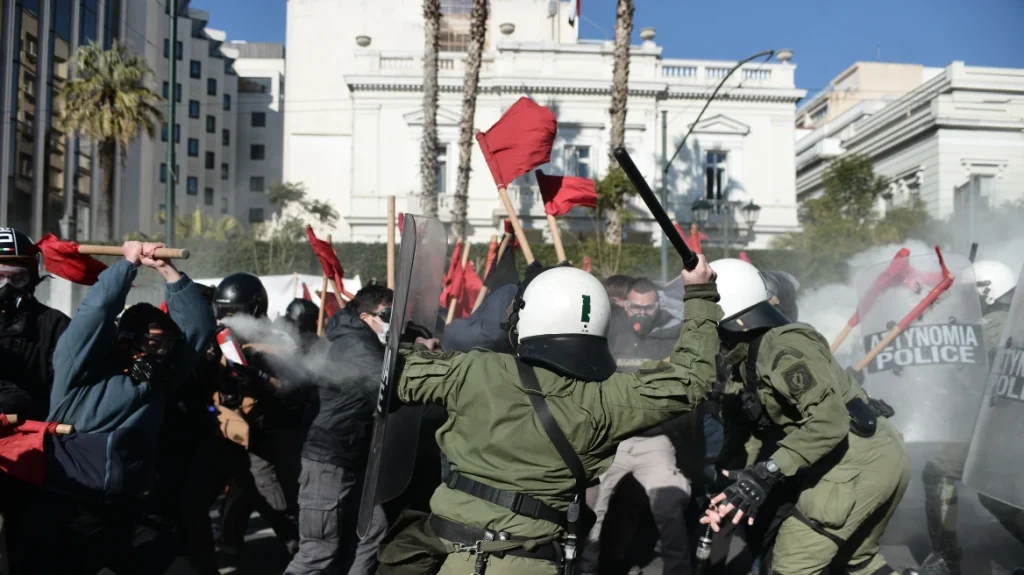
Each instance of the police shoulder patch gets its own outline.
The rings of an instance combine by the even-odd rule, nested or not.
[[[431,360],[447,360],[455,356],[458,352],[451,350],[439,350],[424,350],[416,352],[416,355],[421,358]]]
[[[783,372],[783,376],[787,384],[790,394],[796,399],[813,386],[815,382],[805,362],[800,361],[791,366]]]

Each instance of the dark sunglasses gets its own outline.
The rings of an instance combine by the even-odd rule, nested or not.
[[[392,308],[388,307],[378,312],[370,313],[369,315],[377,317],[382,321],[386,323],[390,323],[392,315]]]

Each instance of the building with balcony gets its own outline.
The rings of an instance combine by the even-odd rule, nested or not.
[[[285,115],[284,180],[304,183],[313,197],[331,202],[342,216],[337,228],[328,230],[337,239],[376,242],[385,238],[388,195],[396,196],[399,211],[420,212],[419,153],[423,121],[422,98],[423,21],[418,0],[355,0],[345,3],[289,1],[287,23],[289,93]],[[609,109],[613,59],[613,43],[580,40],[570,18],[575,2],[539,0],[492,0],[474,125],[486,131],[515,100],[525,95],[552,109],[558,118],[558,131],[550,164],[542,167],[545,172],[599,178],[609,169]],[[805,94],[794,86],[794,65],[788,62],[751,63],[735,73],[706,113],[667,174],[668,211],[683,223],[691,219],[690,206],[700,198],[755,203],[763,208],[752,234],[735,212],[730,243],[757,247],[797,227],[793,153],[796,102]],[[736,62],[668,59],[654,40],[655,29],[647,29],[642,44],[631,48],[629,97],[625,141],[651,186],[660,186],[660,160],[663,140],[670,154],[693,123],[707,96]],[[459,156],[458,141],[470,0],[442,0],[443,17],[439,71],[438,133],[441,144],[438,186],[441,219],[450,222]],[[474,143],[469,191],[469,228],[472,241],[486,241],[505,214],[482,156]],[[542,205],[532,174],[515,181],[508,191],[528,233],[538,240],[548,232]],[[625,230],[627,242],[651,242],[661,236],[640,200],[631,205],[636,218]],[[593,235],[597,227],[585,210],[576,210],[562,221],[575,236]],[[705,230],[715,244],[722,241],[723,216],[715,214]]]
[[[1006,69],[968,66],[961,62],[953,62],[916,88],[895,100],[863,100],[800,138],[796,144],[796,189],[800,202],[819,196],[823,190],[823,176],[830,160],[855,153],[871,158],[876,173],[889,179],[889,192],[879,201],[880,212],[918,196],[925,204],[931,216],[937,219],[953,218],[966,237],[983,224],[988,210],[1024,199],[1024,69]]]
[[[67,137],[55,127],[60,110],[54,105],[54,96],[71,75],[70,57],[78,46],[94,41],[109,47],[114,39],[124,37],[124,2],[120,0],[0,0],[0,162],[0,225],[15,227],[37,238],[46,232],[61,232],[63,222],[84,237],[91,233],[109,233],[109,219],[97,218],[97,214],[112,215],[112,203],[101,198],[97,156],[89,142]]]

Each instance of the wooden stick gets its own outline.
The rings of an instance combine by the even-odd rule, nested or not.
[[[494,262],[494,268],[498,265],[502,258],[513,236],[508,234],[504,234]],[[471,313],[476,311],[481,305],[489,291],[486,285],[483,285],[480,291],[472,309]],[[489,276],[490,269],[486,271]]]
[[[79,245],[78,252],[83,255],[124,256],[123,246],[91,245]],[[188,259],[191,252],[187,249],[159,248],[154,253],[155,259]]]
[[[520,222],[517,216],[506,189],[504,186],[499,186],[498,191],[499,195],[503,203],[516,236],[519,242],[525,258],[527,265],[532,264],[535,260]]]
[[[886,347],[904,331],[898,324],[893,330],[880,341],[878,345],[873,349],[858,362],[854,368],[854,370],[858,372],[862,370]]]
[[[67,435],[73,432],[73,426],[69,424],[58,424],[55,429],[55,433],[61,435]]]
[[[328,276],[324,273],[322,281],[322,287],[320,291],[320,299],[321,301],[318,320],[318,329],[317,333],[318,337],[322,336],[323,334],[325,320],[326,296],[329,280]]]
[[[298,298],[299,288],[299,283],[297,273],[293,273],[293,300]]]
[[[491,270],[491,268],[498,262],[497,256],[497,252],[495,252],[495,258],[487,267],[484,271],[483,278],[485,281]],[[490,252],[490,246],[497,243],[497,234],[493,234],[489,243],[488,250],[488,255]]]
[[[458,298],[450,298],[446,321],[446,326],[453,322],[458,301]],[[463,249],[461,263],[463,273],[468,262],[471,245],[467,242],[463,242]]]
[[[565,252],[560,235],[560,231],[556,220],[554,216],[548,213],[546,216],[559,263],[568,261]]]
[[[17,425],[19,420],[17,414],[6,414],[6,416],[7,420],[10,425]]]
[[[396,218],[396,197],[391,194],[388,198],[387,240],[387,288],[394,290],[395,286],[395,240]]]
[[[831,351],[835,352],[845,340],[852,331],[852,327],[847,324],[840,333],[836,339],[831,346]]]

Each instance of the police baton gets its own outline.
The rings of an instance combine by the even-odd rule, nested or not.
[[[614,157],[640,195],[657,222],[683,260],[683,265],[686,270],[693,270],[699,262],[698,256],[690,249],[675,227],[654,193],[638,169],[625,148],[619,147],[613,151]]]

